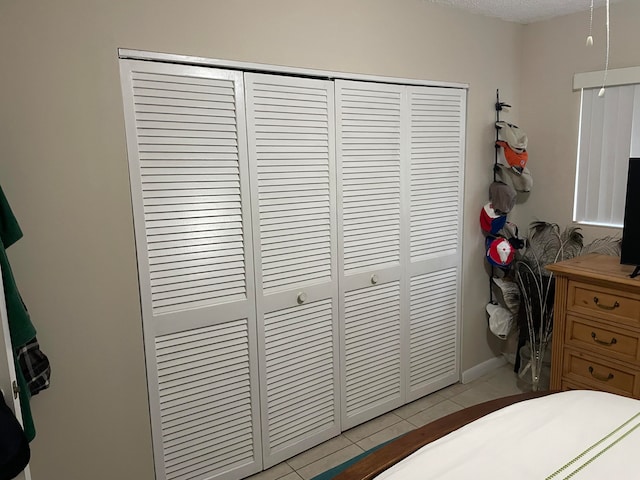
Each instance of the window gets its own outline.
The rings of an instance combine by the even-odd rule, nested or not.
[[[628,163],[629,156],[640,156],[640,74],[640,69],[633,68],[610,71],[609,78],[617,78],[616,72],[627,71],[628,84],[608,85],[604,96],[598,96],[601,85],[594,82],[596,80],[602,81],[602,72],[575,75],[574,86],[581,80],[585,80],[581,88],[581,105],[573,220],[580,223],[622,228],[623,221]],[[591,76],[591,82],[580,77]],[[635,75],[628,75],[632,70]]]

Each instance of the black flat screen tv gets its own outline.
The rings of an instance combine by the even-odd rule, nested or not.
[[[621,247],[621,264],[632,265],[636,267],[630,277],[635,278],[640,272],[640,158],[630,158],[629,162],[623,232]]]

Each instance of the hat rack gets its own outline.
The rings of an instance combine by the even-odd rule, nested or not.
[[[495,263],[495,259],[489,257],[489,251],[491,247],[486,245],[490,268],[489,285],[489,304],[504,306],[504,301],[494,291],[494,278],[500,268],[507,276],[510,263],[515,261],[516,252],[524,247],[525,242],[519,238],[517,225],[506,221],[506,216],[515,204],[515,198],[518,192],[529,192],[533,182],[531,175],[526,166],[528,156],[526,152],[527,142],[527,136],[518,126],[501,120],[500,115],[512,106],[500,99],[500,90],[496,88],[495,111],[495,131],[493,171],[493,183],[489,189],[490,211],[495,214],[494,207],[499,209],[498,215],[504,215],[505,219],[500,231],[494,234],[493,226],[487,233],[486,224],[486,216],[481,212],[480,224],[489,237],[506,239],[510,246],[511,256],[508,261],[503,259],[501,263]],[[503,208],[504,198],[499,201],[500,196],[497,192],[505,192],[500,187],[496,187],[495,182],[501,182],[509,184],[513,193],[512,202],[507,209]],[[519,350],[525,343],[526,339],[521,334],[518,339],[514,367],[514,371],[518,373],[520,366]],[[513,142],[518,145],[513,151],[509,140],[514,136],[514,131],[518,131]],[[487,317],[487,325],[489,329],[496,326],[491,321],[491,317]],[[501,147],[504,151],[504,160],[500,156]],[[514,150],[521,156],[516,155],[514,160]]]
[[[498,143],[499,139],[499,130],[498,123],[500,120],[500,114],[505,108],[509,108],[512,106],[500,100],[500,94],[499,89],[496,89],[495,116],[495,140],[494,145],[495,149],[493,171],[493,181],[497,181],[497,173],[499,169],[498,163],[499,147]],[[496,303],[493,296],[492,280],[495,274],[495,266],[491,264],[491,270],[489,280],[489,303]]]

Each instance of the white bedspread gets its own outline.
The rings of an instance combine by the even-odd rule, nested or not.
[[[568,391],[515,404],[486,416],[424,447],[378,476],[379,480],[445,479],[450,480],[503,479],[562,479],[566,478],[603,480],[640,479],[640,415],[614,433],[610,433],[640,413],[640,401],[601,392],[589,391]],[[569,466],[561,468],[595,444],[597,445]]]

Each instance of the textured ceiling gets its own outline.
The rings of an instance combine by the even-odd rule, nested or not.
[[[466,10],[470,12],[500,18],[504,20],[525,24],[548,19],[558,16],[584,11],[588,12],[590,5],[590,0],[428,0],[434,3]],[[594,8],[605,6],[605,0],[594,0]],[[611,4],[618,3],[623,0],[610,0]]]

